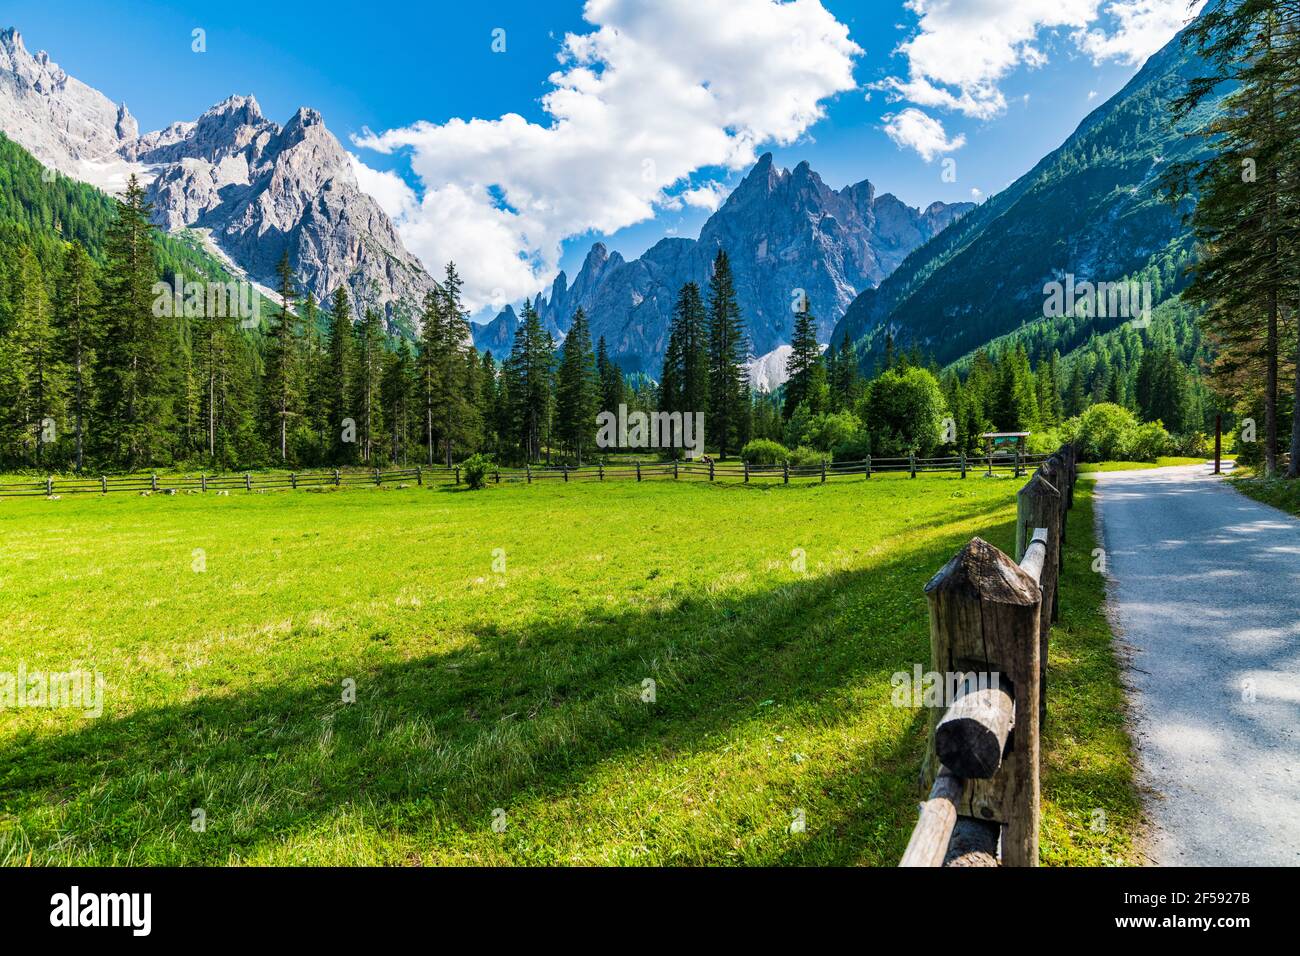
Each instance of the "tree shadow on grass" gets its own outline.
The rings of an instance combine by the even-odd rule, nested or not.
[[[105,862],[225,863],[326,826],[340,812],[363,810],[381,827],[401,831],[407,818],[437,818],[437,831],[453,841],[489,837],[492,809],[574,799],[596,774],[615,766],[659,765],[715,750],[756,722],[779,715],[781,727],[842,725],[854,738],[851,760],[808,770],[798,786],[825,807],[804,840],[765,844],[753,862],[847,863],[886,858],[900,849],[915,808],[915,774],[923,741],[923,716],[913,715],[900,735],[889,701],[889,675],[930,660],[923,585],[971,536],[966,530],[891,555],[873,568],[795,577],[757,592],[694,592],[662,605],[506,626],[487,619],[475,623],[476,640],[465,646],[347,675],[320,673],[319,681],[270,684],[89,722],[81,729],[54,737],[23,736],[0,743],[0,857]],[[983,524],[974,533],[1005,544],[1013,528],[988,516],[1006,504],[982,502],[951,517]],[[211,827],[202,840],[188,840],[193,807],[228,825]],[[726,862],[721,838],[688,861]],[[341,680],[356,680],[356,703],[341,702]],[[655,703],[642,700],[645,679],[655,680]]]

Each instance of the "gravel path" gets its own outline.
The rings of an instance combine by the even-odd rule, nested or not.
[[[1130,651],[1127,671],[1142,781],[1155,792],[1147,807],[1155,827],[1148,853],[1157,865],[1300,865],[1300,521],[1235,492],[1212,474],[1212,465],[1098,474],[1096,498],[1110,584],[1111,612],[1122,644]]]

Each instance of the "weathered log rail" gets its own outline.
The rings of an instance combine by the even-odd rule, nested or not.
[[[1076,449],[1068,445],[1046,459],[1017,495],[1016,560],[976,537],[945,565],[925,587],[930,613],[932,674],[961,675],[943,683],[957,690],[955,697],[930,708],[930,734],[922,778],[930,787],[900,865],[907,867],[968,866],[1037,866],[1040,813],[1040,733],[1046,714],[1047,658],[1050,627],[1059,609],[1058,592],[1067,512],[1072,505],[1077,469]]]

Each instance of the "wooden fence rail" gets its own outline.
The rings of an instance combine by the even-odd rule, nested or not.
[[[932,785],[899,866],[1037,866],[1040,811],[1040,736],[1046,710],[1048,636],[1058,608],[1058,586],[1066,521],[1077,476],[1076,450],[1068,445],[1044,460],[1017,496],[1016,561],[977,536],[925,585],[930,614],[931,672],[943,675],[946,699],[930,709],[930,732],[922,778]]]
[[[743,482],[809,480],[820,482],[857,476],[869,480],[874,473],[907,472],[914,478],[918,473],[951,472],[966,478],[969,471],[1009,472],[1018,478],[1027,468],[1044,464],[1049,456],[1008,455],[987,457],[869,458],[859,461],[804,464],[750,465],[740,460],[623,462],[585,466],[526,466],[522,468],[493,468],[488,477],[491,483],[553,481],[566,482],[620,480],[739,481]],[[161,494],[311,489],[317,487],[377,486],[390,483],[415,481],[419,485],[462,484],[463,466],[423,466],[414,468],[351,470],[332,469],[270,474],[247,473],[191,476],[48,477],[22,482],[0,483],[0,497],[45,496],[88,493],[103,494],[114,493]]]

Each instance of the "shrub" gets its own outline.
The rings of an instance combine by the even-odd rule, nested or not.
[[[488,456],[481,454],[475,454],[463,462],[461,466],[466,483],[470,489],[477,490],[486,487],[488,472],[493,468],[493,462]]]
[[[787,447],[806,445],[824,452],[829,452],[839,446],[859,442],[864,430],[860,419],[850,411],[809,415],[805,404],[801,404],[792,416],[786,428],[785,438]]]
[[[789,463],[793,466],[807,466],[818,465],[825,460],[829,460],[830,454],[805,446],[800,446],[790,452]]]
[[[873,454],[883,457],[901,457],[913,452],[922,457],[930,456],[942,441],[942,419],[949,413],[939,382],[924,368],[910,367],[905,369],[889,369],[869,384],[857,411],[867,431]]]
[[[756,465],[760,466],[782,464],[790,459],[790,451],[779,443],[768,439],[754,439],[745,445],[740,452],[740,457],[751,465]]]
[[[1169,454],[1181,457],[1208,457],[1212,454],[1213,444],[1212,438],[1204,432],[1198,431],[1172,437]]]
[[[1060,431],[1056,429],[1048,429],[1031,433],[1026,443],[1026,453],[1030,455],[1051,455],[1058,451],[1064,443],[1063,437]]]
[[[1082,461],[1122,460],[1128,435],[1138,426],[1133,414],[1124,407],[1111,403],[1099,403],[1090,407],[1079,416],[1064,423],[1062,429],[1067,438],[1078,441]]]
[[[1125,459],[1135,461],[1154,462],[1159,457],[1168,453],[1171,448],[1171,438],[1161,422],[1155,422],[1136,425],[1126,433],[1123,439],[1122,453]]]

